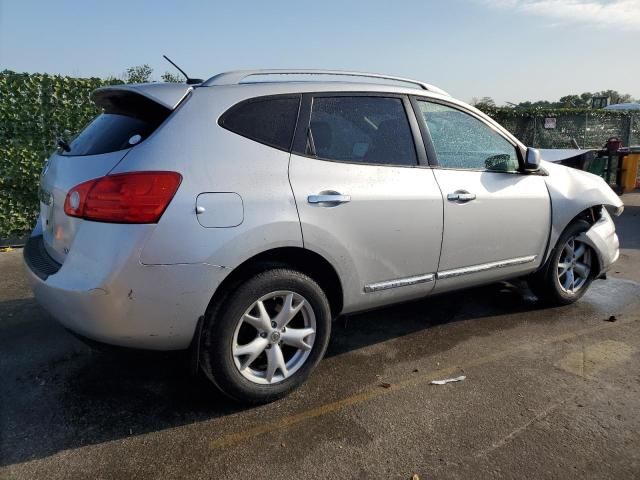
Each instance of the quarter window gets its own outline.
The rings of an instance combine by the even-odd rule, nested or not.
[[[291,144],[298,113],[300,98],[296,97],[275,97],[260,99],[254,99],[238,104],[223,115],[220,121],[221,126],[233,132],[261,143],[281,149],[289,151]]]
[[[385,164],[415,166],[417,161],[413,138],[402,100],[397,98],[359,96],[355,97],[341,96],[339,97],[315,97],[313,101],[306,153],[323,159],[368,164]]]
[[[516,171],[519,165],[516,148],[501,135],[487,125],[476,118],[462,111],[441,104],[423,101],[418,101],[420,110],[428,127],[437,156],[439,165],[446,168],[467,169],[477,169],[493,171]]]

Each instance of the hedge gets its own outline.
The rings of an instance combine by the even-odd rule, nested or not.
[[[55,148],[56,137],[62,133],[75,134],[98,113],[98,109],[89,99],[90,92],[108,82],[99,78],[75,78],[56,75],[16,73],[6,70],[0,73],[0,239],[23,235],[33,227],[38,209],[37,193],[40,173],[44,162]]]

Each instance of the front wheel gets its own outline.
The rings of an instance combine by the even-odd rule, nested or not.
[[[222,307],[206,322],[202,355],[202,365],[205,373],[219,389],[232,398],[249,403],[264,403],[280,398],[304,382],[324,354],[328,343],[331,325],[331,315],[328,301],[323,291],[313,279],[300,272],[283,268],[266,270],[249,279],[232,293]]]
[[[553,305],[565,305],[573,303],[583,296],[594,278],[595,254],[590,246],[582,239],[580,234],[586,231],[591,227],[588,222],[580,220],[570,224],[560,237],[546,264],[530,279],[529,284],[532,290],[541,301]]]

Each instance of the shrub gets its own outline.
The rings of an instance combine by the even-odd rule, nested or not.
[[[79,131],[100,111],[89,99],[90,93],[96,88],[106,85],[107,81],[97,78],[77,78],[55,75],[17,73],[5,70],[0,73],[0,239],[23,235],[33,227],[38,210],[37,193],[40,173],[44,162],[56,146],[56,137],[67,130],[71,136]]]

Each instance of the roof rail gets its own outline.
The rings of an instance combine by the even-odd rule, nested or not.
[[[226,72],[215,75],[204,82],[201,86],[232,85],[240,84],[244,79],[253,76],[280,75],[327,75],[346,76],[370,78],[388,80],[418,85],[421,89],[448,96],[449,94],[441,89],[432,85],[415,80],[381,74],[358,72],[334,70],[302,69],[263,69],[261,70],[243,70]]]

